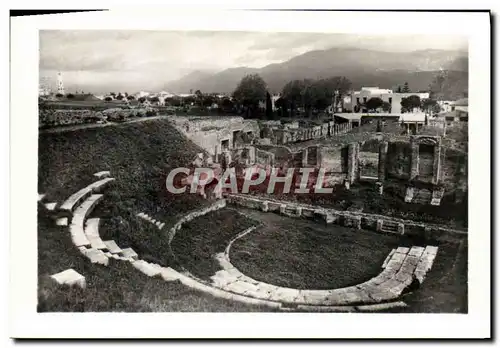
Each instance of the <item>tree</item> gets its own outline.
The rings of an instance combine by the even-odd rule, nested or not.
[[[54,95],[58,98],[60,98],[64,97],[64,95],[60,93],[56,93],[58,94]]]
[[[319,85],[314,85],[314,81],[309,79],[304,79],[303,81],[303,85],[304,87],[301,94],[302,98],[303,107],[304,107],[306,114],[307,118],[312,116],[312,109],[314,105],[315,106],[318,96]]]
[[[116,99],[121,101],[122,99],[123,101],[124,97],[120,92],[116,97]]]
[[[382,106],[382,110],[385,112],[386,112],[390,113],[392,108],[392,107],[391,103],[387,102],[384,101]]]
[[[329,93],[336,96],[335,98],[334,109],[336,110],[340,102],[343,109],[343,97],[348,93],[352,86],[352,82],[347,78],[343,76],[337,76],[326,79],[327,88]]]
[[[428,113],[432,113],[432,112],[437,104],[438,105],[437,101],[432,99],[425,99],[421,100],[421,108],[427,112]]]
[[[273,118],[273,110],[271,96],[269,92],[266,92],[266,119],[268,119],[268,120]]]
[[[409,87],[409,86],[408,82],[405,82],[402,90],[403,93],[410,93],[411,91]]]
[[[69,93],[65,96],[69,99],[72,99],[76,96],[74,94],[70,93]]]
[[[279,97],[275,102],[275,106],[278,110],[279,109],[280,116],[284,117],[286,110],[287,112],[288,105],[288,101],[283,97]]]
[[[146,100],[146,98],[144,97],[139,97],[138,100],[139,103],[144,103]]]
[[[303,91],[305,87],[303,80],[292,80],[286,84],[283,88],[282,92],[283,98],[287,100],[290,105],[290,116],[293,116],[295,111],[298,107],[303,105],[302,96]]]
[[[110,102],[114,99],[112,97],[108,96],[103,99],[107,102]]]
[[[209,95],[206,95],[201,97],[201,106],[202,108],[204,104],[205,105],[210,106],[216,102],[216,100],[213,96]]]
[[[116,97],[116,93],[115,92],[111,92],[110,94],[114,99]]]
[[[265,100],[266,96],[266,84],[264,80],[257,74],[250,74],[252,75],[247,75],[241,79],[233,94],[234,99],[239,103],[245,107],[245,113],[247,118],[253,116],[258,107],[260,101]]]
[[[221,104],[224,111],[232,111],[234,106],[234,104],[229,98],[225,97],[224,99],[223,97]]]
[[[151,103],[159,103],[159,98],[156,96],[148,98]]]
[[[402,93],[402,90],[401,86],[398,85],[396,92],[397,93]]]
[[[127,100],[135,100],[135,97],[133,95],[129,95],[125,98],[127,98]]]
[[[402,112],[412,112],[414,108],[420,108],[421,106],[421,101],[419,96],[415,95],[410,95],[409,97],[403,98],[401,102]]]
[[[203,93],[198,89],[199,90],[196,90],[194,94],[195,94],[196,98],[197,101],[200,106],[203,107],[204,103]]]
[[[369,99],[368,99],[365,106],[369,110],[375,110],[383,106],[384,105],[384,101],[381,98],[377,97],[373,97]]]

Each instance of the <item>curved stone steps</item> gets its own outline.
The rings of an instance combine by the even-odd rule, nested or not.
[[[76,206],[94,193],[102,189],[111,182],[115,180],[114,178],[106,178],[93,183],[70,196],[60,207],[59,210],[67,212],[73,212]]]
[[[71,220],[70,231],[73,243],[78,247],[83,246],[90,246],[91,244],[87,238],[84,232],[84,221],[91,212],[97,203],[102,199],[103,195],[101,194],[95,194],[86,199],[74,212],[73,216]]]
[[[418,246],[410,247],[399,247],[391,252],[382,265],[383,271],[375,277],[363,283],[353,286],[343,288],[327,290],[303,290],[280,287],[255,280],[243,274],[230,262],[229,253],[231,245],[238,239],[255,230],[255,226],[238,234],[228,245],[224,253],[219,253],[214,256],[222,268],[211,277],[211,285],[226,291],[258,299],[296,305],[334,306],[376,303],[396,299],[413,282],[417,265],[421,264],[419,273],[421,278],[430,268],[429,261],[437,251],[437,247],[430,246],[426,249]],[[428,250],[426,258],[422,259],[425,250]]]
[[[362,293],[361,289],[355,287],[331,290],[302,290],[283,288],[257,281],[243,274],[230,263],[228,256],[230,245],[226,248],[226,253],[218,254],[218,259],[224,269],[213,275],[212,280],[220,279],[220,286],[215,286],[200,280],[193,276],[178,272],[170,267],[163,267],[159,265],[141,260],[132,248],[121,249],[114,241],[101,241],[99,235],[98,230],[100,218],[85,219],[102,198],[103,194],[93,194],[75,209],[71,222],[70,231],[73,242],[84,255],[93,263],[108,265],[110,258],[128,261],[142,273],[151,276],[160,276],[166,281],[178,281],[187,286],[219,298],[230,300],[282,310],[333,311],[367,311],[385,309],[392,304],[388,303],[376,305],[350,306],[338,306],[328,305],[328,301],[343,304],[347,304],[359,301],[357,296],[354,300],[352,294],[358,289],[358,293]],[[423,274],[429,269],[436,254],[437,248],[419,252],[427,257],[418,270]],[[393,256],[388,262],[386,268],[383,272],[395,272]],[[93,243],[104,244],[102,249],[96,248],[88,239],[97,238]],[[205,213],[224,206],[225,204],[217,204],[216,208],[203,210]],[[204,213],[190,213],[191,219]],[[173,226],[173,232],[178,231],[183,223],[179,223],[179,227]],[[240,237],[252,231],[254,227],[237,236]],[[401,301],[392,306],[401,306]],[[182,222],[190,220],[183,217]],[[331,300],[337,295],[338,300]],[[365,301],[365,297],[358,297]]]

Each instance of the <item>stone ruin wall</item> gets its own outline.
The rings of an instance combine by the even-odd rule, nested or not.
[[[239,131],[246,133],[251,132],[253,137],[259,138],[260,132],[260,128],[257,120],[246,120],[241,117],[221,117],[217,118],[211,117],[184,117],[176,116],[170,118],[175,127],[178,129],[192,141],[212,155],[214,155],[222,153],[222,142],[227,140],[228,149],[232,149],[234,140],[234,132]]]

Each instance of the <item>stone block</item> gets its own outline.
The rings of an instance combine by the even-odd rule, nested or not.
[[[110,252],[104,252],[104,255],[109,258],[112,257],[113,253],[112,255]]]
[[[413,247],[412,247],[408,253],[409,256],[412,256],[420,258],[423,252],[424,252],[424,248],[423,247],[415,246]]]
[[[269,201],[268,204],[268,211],[271,212],[275,212],[280,210],[281,204],[274,202]]]
[[[414,193],[414,188],[412,187],[407,187],[406,191],[405,200],[406,203],[411,203],[413,199]]]
[[[84,246],[90,246],[90,243],[86,237],[81,226],[76,226],[78,225],[71,224],[70,228],[70,232],[73,244],[77,247]]]
[[[261,202],[261,210],[264,212],[268,212],[269,208],[269,203],[268,201],[265,201]]]
[[[361,305],[355,308],[359,311],[367,312],[380,311],[397,308],[403,308],[407,307],[406,303],[402,301],[396,301],[398,302],[393,302],[377,304]]]
[[[376,230],[377,232],[381,232],[383,227],[383,220],[381,219],[377,219],[377,223]]]
[[[38,202],[44,201],[42,200],[45,198],[46,194],[38,194]]]
[[[132,261],[132,265],[141,272],[145,274],[150,277],[158,275],[161,273],[161,270],[156,267],[153,266],[147,262],[142,260],[137,260],[133,262]]]
[[[131,248],[124,248],[126,249],[122,249],[122,256],[126,258],[131,258],[135,260],[139,259],[138,258],[138,254]]]
[[[86,285],[86,282],[85,277],[77,272],[73,269],[68,269],[66,270],[61,272],[53,275],[50,277],[54,280],[59,284],[69,285],[71,286],[75,285],[85,289]]]
[[[64,217],[56,219],[56,225],[59,226],[68,226],[68,219],[67,217]]]
[[[224,290],[233,292],[237,294],[241,294],[243,295],[251,293],[255,293],[258,292],[258,286],[239,280],[228,284],[224,287]]]
[[[91,248],[96,249],[101,249],[99,250],[107,249],[107,247],[103,242],[100,237],[91,236],[91,237],[86,238],[89,240],[91,247]]]
[[[396,249],[396,253],[405,254],[407,254],[409,252],[410,248],[406,247],[399,247]]]
[[[107,266],[109,262],[109,259],[105,256],[103,251],[98,249],[88,249],[85,254],[85,255],[92,263],[96,263],[101,264]]]
[[[405,225],[402,223],[398,223],[398,233],[402,235],[404,235],[404,234],[405,228],[404,230]]]
[[[43,205],[45,206],[47,210],[51,211],[55,211],[55,209],[57,205],[57,203],[55,202],[50,202],[52,203],[47,203]]]
[[[395,299],[395,295],[392,292],[381,289],[378,290],[380,291],[370,293],[370,296],[374,301],[379,302]]]
[[[100,179],[108,178],[110,175],[110,171],[101,171],[96,173],[95,172],[94,176]]]
[[[103,241],[107,250],[112,254],[117,254],[123,251],[122,250],[119,246],[118,246],[114,240],[110,240],[106,241]]]
[[[397,249],[392,249],[390,253],[388,255],[384,261],[382,265],[382,268],[384,268],[388,265],[387,264],[392,257],[396,250]]]
[[[338,303],[338,301],[335,301],[335,294],[330,290],[300,290],[297,298],[295,302],[302,302],[306,304],[313,305],[330,305]]]
[[[286,204],[281,204],[280,207],[280,213],[282,214],[286,214],[286,206],[287,208]]]
[[[271,294],[270,300],[278,302],[282,302],[293,303],[296,298],[299,297],[299,290],[295,289],[285,288],[279,287],[278,289]]]
[[[98,218],[89,218],[91,219],[87,219],[86,224],[85,230],[85,234],[89,239],[92,237],[99,237],[99,227],[100,219]]]
[[[166,267],[168,268],[163,267],[161,270],[161,277],[166,281],[174,281],[179,279],[179,273],[171,268],[172,267]]]

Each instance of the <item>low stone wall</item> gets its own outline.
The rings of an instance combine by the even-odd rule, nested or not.
[[[380,215],[357,212],[351,212],[312,206],[280,201],[268,200],[240,195],[230,194],[226,198],[227,204],[235,205],[253,209],[261,210],[265,212],[276,212],[288,216],[306,218],[331,224],[337,224],[352,228],[372,230],[379,232],[387,232],[390,231],[382,226],[396,226],[394,233],[432,240],[455,242],[467,237],[467,231],[448,229],[440,226],[432,225],[426,225],[415,221],[399,219]]]
[[[172,228],[168,230],[167,235],[169,243],[172,241],[177,231],[181,229],[183,224],[188,222],[192,220],[197,217],[202,216],[214,211],[224,208],[226,205],[226,201],[227,200],[223,199],[216,202],[208,207],[198,210],[189,213],[180,219]]]

